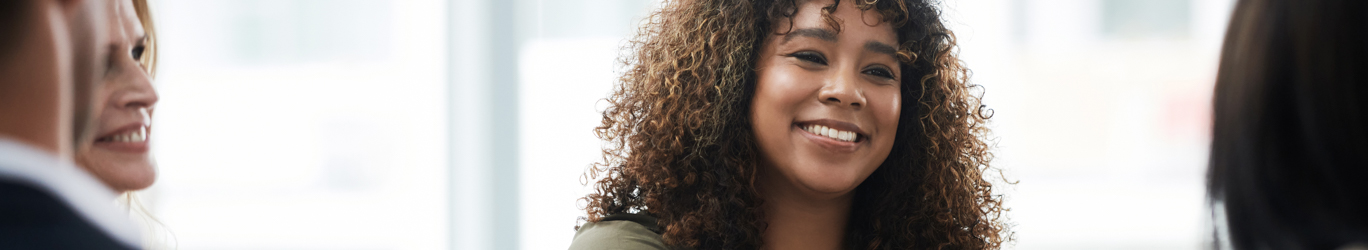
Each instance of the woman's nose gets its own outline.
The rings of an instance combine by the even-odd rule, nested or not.
[[[858,86],[859,76],[846,72],[850,70],[844,70],[839,73],[832,76],[821,90],[819,97],[824,103],[839,105],[843,106],[847,105],[858,110],[866,101]]]
[[[116,95],[112,101],[114,106],[120,108],[149,108],[154,106],[157,102],[159,98],[153,86],[150,74],[145,70],[135,61],[129,60],[133,63],[124,63],[131,64],[128,70],[121,70],[125,75],[118,78],[121,82],[113,84],[109,87],[116,87],[115,93]]]

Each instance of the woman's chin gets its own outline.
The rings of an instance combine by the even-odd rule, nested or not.
[[[127,171],[122,175],[107,179],[101,178],[111,189],[117,192],[124,192],[141,190],[149,187],[154,183],[156,176],[155,170],[148,168]]]
[[[805,188],[808,192],[821,198],[834,198],[844,196],[854,191],[865,178],[852,174],[819,174],[800,177],[798,181],[801,186]]]
[[[133,156],[122,154],[108,155],[95,152],[84,152],[93,154],[85,155],[79,159],[78,163],[111,189],[117,192],[134,191],[144,189],[152,185],[156,177],[156,170],[148,156]]]

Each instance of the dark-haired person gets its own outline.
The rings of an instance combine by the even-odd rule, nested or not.
[[[1209,173],[1208,193],[1215,211],[1224,215],[1225,233],[1215,233],[1218,243],[1225,242],[1235,249],[1368,249],[1368,156],[1368,1],[1326,0],[1242,0],[1237,3],[1225,38],[1214,95],[1214,126]]]
[[[578,228],[571,249],[997,249],[1010,235],[1000,215],[1004,209],[984,174],[991,157],[978,98],[972,95],[965,70],[955,55],[954,35],[945,28],[935,2],[919,0],[771,1],[689,0],[668,2],[652,16],[632,43],[634,52],[596,132],[610,143],[603,162],[588,173],[597,180],[595,193],[587,196],[587,222]]]
[[[14,0],[0,2],[0,249],[138,249],[137,232],[122,214],[113,207],[113,193],[96,179],[72,163],[73,144],[86,134],[91,95],[98,89],[98,71],[104,63],[103,56],[110,51],[97,42],[107,37],[104,29],[106,1],[98,0]]]

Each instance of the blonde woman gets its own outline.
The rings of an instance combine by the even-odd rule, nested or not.
[[[158,98],[152,82],[156,59],[155,33],[147,0],[121,0],[111,2],[107,8],[109,22],[106,28],[109,35],[103,45],[110,49],[99,71],[103,87],[98,92],[94,93],[90,116],[92,120],[87,133],[79,143],[75,157],[77,163],[114,191],[121,194],[121,202],[126,204],[134,215],[148,226],[154,226],[156,222],[137,200],[133,192],[151,186],[156,179],[156,168],[149,152],[151,120]],[[144,244],[150,246],[159,244]]]
[[[112,50],[108,55],[107,62],[101,70],[103,87],[94,97],[94,106],[91,113],[93,119],[93,135],[80,143],[76,157],[78,162],[110,188],[118,192],[125,192],[139,190],[149,187],[155,179],[155,170],[148,148],[151,115],[158,98],[157,94],[151,83],[152,39],[150,25],[144,25],[135,9],[146,9],[145,0],[124,0],[110,5],[111,16],[108,29],[110,34],[107,44]]]

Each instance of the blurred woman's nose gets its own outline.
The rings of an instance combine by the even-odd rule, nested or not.
[[[152,84],[151,76],[139,62],[130,58],[122,64],[127,65],[127,70],[121,70],[122,76],[118,77],[118,81],[107,86],[115,88],[115,96],[111,99],[113,105],[118,108],[134,109],[139,108],[151,108],[156,104],[159,98]]]

